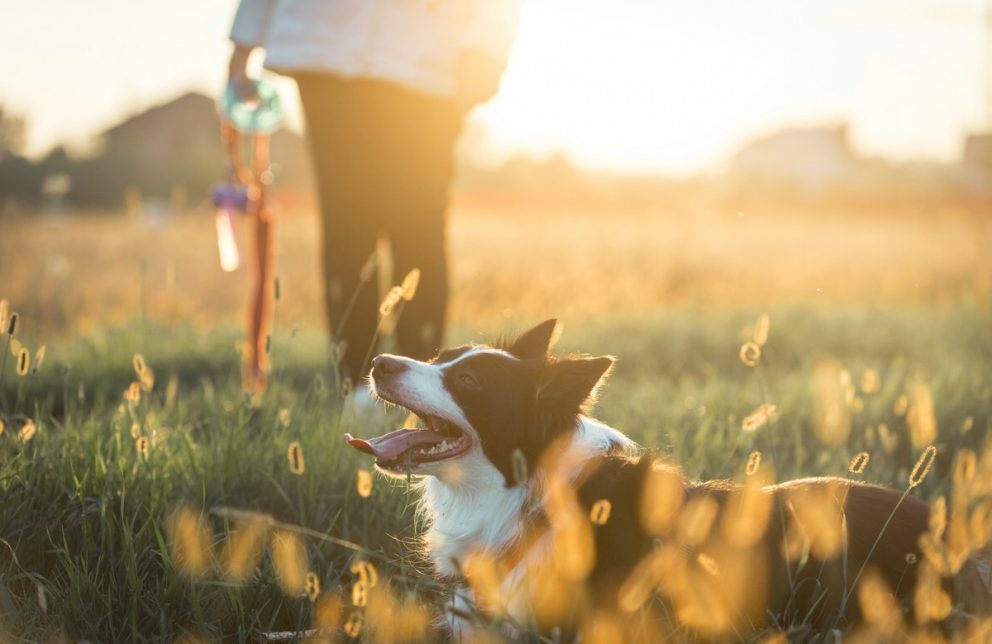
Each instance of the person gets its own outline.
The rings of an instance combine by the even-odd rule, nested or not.
[[[365,360],[377,335],[379,295],[376,278],[363,280],[363,271],[381,236],[389,240],[395,277],[419,268],[421,277],[416,297],[405,306],[396,327],[397,351],[420,360],[430,357],[443,343],[448,292],[446,213],[453,170],[454,145],[468,111],[497,93],[514,37],[520,0],[241,0],[229,35],[235,46],[230,59],[229,81],[245,83],[249,56],[257,47],[265,48],[265,68],[296,80],[306,122],[306,133],[316,176],[321,217],[323,273],[327,321],[333,336],[343,341],[342,374],[356,384],[368,369]]]

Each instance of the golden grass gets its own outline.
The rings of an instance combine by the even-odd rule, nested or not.
[[[628,213],[622,211],[512,212],[464,200],[453,206],[450,227],[452,270],[452,319],[488,331],[508,316],[527,319],[552,313],[562,317],[641,313],[683,305],[728,307],[786,301],[930,303],[965,297],[982,298],[992,293],[992,256],[987,252],[988,224],[978,217],[949,213],[873,216],[863,213],[802,219],[756,212],[739,217],[734,212]],[[202,327],[241,325],[250,275],[244,270],[226,274],[219,269],[211,213],[198,210],[176,215],[164,228],[154,228],[122,215],[74,215],[7,219],[0,243],[0,272],[5,278],[5,296],[29,316],[38,336],[51,337],[56,332],[88,331],[141,316],[164,322],[190,321]],[[290,325],[323,326],[322,284],[319,269],[317,219],[310,213],[291,213],[280,218],[276,267],[281,282],[280,321]],[[751,339],[760,346],[766,338],[767,323],[759,319]],[[415,290],[414,275],[405,280],[407,296]]]

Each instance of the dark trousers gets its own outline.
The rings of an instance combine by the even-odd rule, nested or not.
[[[446,245],[446,212],[453,169],[453,149],[464,115],[452,102],[424,95],[387,82],[365,79],[345,79],[329,74],[300,74],[296,76],[305,115],[308,139],[315,170],[321,210],[324,284],[328,323],[332,334],[346,343],[342,362],[343,374],[357,383],[369,366],[363,362],[375,337],[380,297],[377,275],[363,286],[346,318],[344,312],[359,285],[360,273],[382,235],[388,239],[392,252],[395,283],[415,267],[421,270],[421,278],[414,300],[405,303],[396,330],[399,353],[420,359],[431,357],[443,340],[448,288]]]

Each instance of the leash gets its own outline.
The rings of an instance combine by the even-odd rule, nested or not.
[[[240,88],[230,83],[219,103],[221,137],[228,160],[227,182],[214,187],[213,198],[215,207],[219,257],[222,269],[229,272],[238,269],[240,258],[235,230],[235,213],[247,214],[251,232],[249,261],[252,278],[248,297],[245,352],[243,356],[242,389],[256,400],[266,390],[272,309],[274,298],[274,253],[276,229],[276,218],[268,200],[268,188],[271,182],[270,157],[270,137],[282,124],[282,112],[277,93],[273,86],[260,80],[247,80]]]

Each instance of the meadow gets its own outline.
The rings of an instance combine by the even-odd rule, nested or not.
[[[372,463],[344,445],[343,432],[365,436],[403,425],[403,414],[382,407],[372,419],[352,417],[322,331],[314,219],[291,212],[280,231],[279,280],[270,389],[257,405],[240,392],[240,322],[247,276],[219,272],[209,213],[191,211],[161,225],[113,214],[6,220],[0,246],[0,295],[18,315],[14,338],[32,356],[45,344],[44,360],[22,370],[0,334],[6,363],[0,376],[0,639],[121,641],[251,639],[316,627],[377,642],[423,638],[446,593],[411,547],[418,531],[407,484],[366,477]],[[601,396],[595,415],[676,461],[690,477],[740,478],[756,452],[778,480],[829,473],[906,488],[914,465],[929,445],[937,448],[933,469],[911,493],[929,502],[951,497],[962,453],[977,455],[979,477],[992,469],[988,438],[992,425],[992,262],[989,223],[968,213],[922,212],[896,215],[755,213],[711,209],[690,215],[563,208],[550,212],[463,200],[456,204],[451,230],[453,285],[451,342],[489,341],[549,317],[561,318],[565,330],[557,351],[616,355],[619,363]],[[806,639],[823,634],[768,628],[750,638]],[[845,421],[824,424],[822,409],[835,402]],[[906,633],[937,638],[937,629],[908,622]],[[863,472],[850,472],[852,459],[864,451],[871,457]],[[748,341],[760,347],[760,356],[740,354]],[[969,623],[948,636],[974,635]],[[671,640],[693,639],[687,631],[676,631]]]

